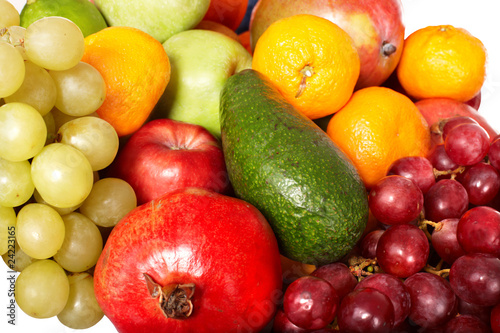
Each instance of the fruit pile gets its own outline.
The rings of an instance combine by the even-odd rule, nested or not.
[[[0,253],[9,270],[19,272],[15,284],[15,305],[32,318],[55,318],[71,329],[88,329],[106,317],[119,332],[500,332],[500,134],[478,112],[488,56],[482,42],[464,29],[448,25],[422,27],[405,38],[400,0],[350,2],[259,0],[255,6],[251,1],[199,0],[181,6],[134,0],[118,3],[111,0],[39,0],[26,3],[20,14],[7,0],[0,0]],[[248,26],[242,25],[247,7],[252,11]]]

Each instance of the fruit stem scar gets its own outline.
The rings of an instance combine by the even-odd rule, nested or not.
[[[158,298],[158,303],[166,317],[174,319],[186,319],[192,314],[193,306],[191,299],[194,293],[195,287],[194,283],[184,284],[172,284],[162,287],[151,278],[147,273],[143,273],[146,283],[148,291],[152,298]]]
[[[382,45],[382,49],[384,56],[389,56],[394,53],[396,52],[397,48],[393,44],[384,41]]]
[[[299,90],[297,92],[295,96],[295,98],[297,98],[302,94],[306,87],[306,79],[312,77],[313,74],[315,74],[313,67],[308,64],[307,63],[300,71],[300,72],[302,75],[301,81],[299,86]]]

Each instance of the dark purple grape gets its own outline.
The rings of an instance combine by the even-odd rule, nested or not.
[[[275,333],[303,333],[310,332],[310,330],[307,330],[299,327],[289,321],[282,309],[279,309],[276,314],[273,323],[272,332]]]
[[[450,130],[455,127],[461,124],[470,123],[480,125],[477,121],[470,117],[464,116],[456,116],[447,119],[440,124],[442,124],[441,133],[443,142],[444,141]]]
[[[368,332],[375,333],[387,333],[392,332],[394,317],[394,310],[391,300],[381,292],[375,289],[369,288],[361,288],[353,291],[344,297],[340,305],[337,320],[341,332],[364,333]]]
[[[498,170],[500,171],[500,135],[499,135],[494,138],[490,144],[490,147],[488,153],[488,159],[492,166],[493,166]]]
[[[432,186],[424,197],[424,203],[425,219],[436,222],[449,218],[460,218],[465,212],[469,206],[468,194],[464,187],[458,181],[451,179],[442,179]]]
[[[439,226],[432,231],[431,240],[434,249],[440,257],[446,262],[451,265],[457,258],[465,254],[465,252],[460,245],[457,238],[457,227],[459,220],[458,218],[452,218],[448,219],[445,219],[439,222]]]
[[[414,182],[409,179],[402,176],[394,175],[390,176],[385,176],[372,187],[369,193],[369,207],[374,217],[382,223],[392,225],[409,223],[418,217],[423,208],[424,198],[421,190]]]
[[[411,302],[410,299],[410,295],[402,280],[392,275],[385,273],[378,273],[366,277],[358,283],[355,289],[366,288],[373,288],[385,294],[392,302],[394,310],[394,326],[398,326],[409,316]]]
[[[419,326],[426,328],[436,327],[444,324],[457,314],[458,301],[456,296],[448,281],[442,277],[437,275],[425,272],[418,272],[407,278],[404,283],[410,295],[411,301],[411,307],[409,317],[413,322]]]
[[[490,322],[491,313],[492,307],[488,306],[481,306],[471,303],[467,302],[462,299],[458,297],[458,313],[462,314],[463,315],[467,314],[468,315],[473,315],[477,317],[483,321],[484,323],[489,324]]]
[[[336,262],[318,267],[309,275],[324,279],[330,283],[336,291],[340,301],[346,295],[353,290],[356,285],[357,285],[358,281],[354,276],[349,268],[344,263],[340,262]]]
[[[490,318],[490,325],[493,332],[494,333],[500,333],[500,304],[498,304],[492,308]]]
[[[382,229],[376,229],[378,230],[374,230],[369,233],[361,240],[360,244],[361,256],[368,259],[372,259],[376,258],[376,250],[379,238],[386,231]]]
[[[444,144],[440,144],[435,146],[432,150],[428,157],[429,160],[435,169],[439,171],[445,171],[450,172],[460,167],[459,165],[452,161],[446,153],[444,146]],[[451,177],[451,174],[446,175],[436,176],[436,180],[444,179],[448,179]]]
[[[407,277],[421,270],[426,265],[430,249],[429,242],[424,232],[416,226],[409,224],[395,225],[386,230],[379,240],[376,251],[378,263],[384,272],[388,273],[401,278]]]
[[[457,238],[460,245],[466,253],[489,253],[497,257],[500,257],[500,212],[490,207],[484,206],[480,206],[469,209],[460,219],[457,226]]]
[[[325,280],[314,276],[303,276],[292,282],[285,291],[283,302],[284,313],[291,322],[302,328],[311,330],[316,329],[320,329],[325,327],[332,322],[336,315],[339,302],[338,296],[332,285]]]
[[[450,283],[456,295],[467,302],[482,306],[494,306],[500,302],[500,259],[490,254],[480,253],[467,254],[457,259],[450,268],[449,277]]]
[[[445,333],[463,333],[465,332],[470,333],[490,333],[491,331],[488,325],[487,325],[481,320],[477,317],[472,315],[466,315],[462,314],[448,321],[445,328]]]
[[[488,134],[484,128],[477,124],[465,123],[466,124],[461,124],[454,127],[449,131],[444,141],[444,145],[446,153],[454,162],[462,166],[467,166],[475,164],[483,160],[486,156],[488,152],[490,144],[490,139]]]
[[[389,168],[387,175],[399,175],[409,179],[415,182],[424,195],[428,190],[435,182],[435,178],[432,164],[427,158],[418,156],[407,156],[399,159],[393,162]]]

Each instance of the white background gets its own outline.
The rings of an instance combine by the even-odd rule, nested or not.
[[[466,29],[472,34],[482,40],[488,52],[487,77],[482,90],[482,99],[479,111],[497,131],[500,131],[500,44],[497,39],[500,34],[500,23],[497,10],[498,0],[477,0],[473,2],[468,0],[402,0],[404,8],[404,20],[406,28],[406,35],[418,29],[431,25],[449,24]],[[36,332],[40,333],[81,332],[67,328],[58,322],[57,318],[41,319],[33,319],[25,314],[17,307],[17,326],[7,324],[7,307],[9,300],[7,296],[8,289],[7,278],[7,269],[5,265],[0,271],[0,332]],[[117,332],[106,317],[100,323],[84,332]],[[20,11],[26,0],[9,0]]]

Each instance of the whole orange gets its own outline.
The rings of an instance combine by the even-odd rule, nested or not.
[[[431,137],[429,128],[425,119],[414,104],[408,97],[389,88],[375,86],[361,89],[354,93],[348,103],[331,118],[328,124],[327,131],[328,136],[347,154],[357,169],[365,185],[369,189],[379,180],[386,175],[389,167],[395,160],[407,156],[426,156],[431,147]]]
[[[221,23],[226,26],[233,30],[237,29],[241,23],[245,15],[247,8],[248,4],[248,0],[211,0],[208,10],[203,19],[217,22]]]
[[[336,24],[326,19],[311,14],[299,14],[276,21],[268,27],[259,39],[254,50],[252,68],[268,77],[287,100],[301,112],[311,119],[316,119],[335,113],[348,101],[352,94],[360,73],[360,60],[356,49],[350,36]]]
[[[418,30],[412,33],[406,38],[403,50],[397,70],[397,76],[403,88],[408,94],[417,99],[440,97],[449,98],[464,102],[471,99],[480,91],[485,79],[485,67],[487,55],[485,48],[481,41],[464,29],[454,27],[450,25],[441,25],[437,26],[429,26]]]
[[[101,74],[106,84],[106,97],[100,108],[96,111],[99,117],[109,122],[115,129],[120,137],[128,135],[139,129],[147,119],[164,91],[170,79],[170,63],[167,55],[161,43],[148,34],[136,28],[119,26],[106,28],[85,38],[85,51],[82,60],[96,68]]]

